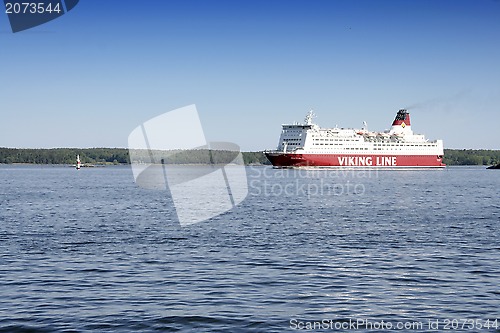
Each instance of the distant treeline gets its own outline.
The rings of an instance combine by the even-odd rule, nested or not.
[[[75,164],[77,154],[80,155],[81,163],[94,164],[104,164],[108,163],[121,164],[129,164],[128,150],[120,148],[91,148],[87,149],[69,148],[43,149],[26,149],[0,148],[0,163],[4,163],[8,164],[15,163],[44,164]]]
[[[76,154],[80,155],[81,163],[88,164],[130,164],[129,150],[122,148],[88,148],[84,149],[76,148],[33,149],[0,148],[0,164],[22,163],[35,164],[76,164]],[[500,163],[500,150],[471,150],[445,149],[444,163],[448,165],[495,165]],[[180,164],[197,163],[201,163],[206,162],[206,151],[199,151],[193,150],[171,155],[166,163]],[[243,152],[243,159],[245,164],[270,164],[265,155],[261,152]],[[217,163],[217,158],[225,154],[212,155],[215,156],[215,163]]]
[[[445,149],[444,154],[444,163],[448,165],[495,165],[500,163],[500,150],[473,150],[469,149],[467,150],[449,149]]]
[[[132,162],[137,163],[155,161],[155,163],[176,164],[216,164],[241,163],[241,159],[237,159],[239,151],[225,150],[210,150],[204,149],[182,150],[171,150],[167,151],[138,149],[136,150],[129,151],[129,158]],[[244,164],[270,164],[263,152],[243,152],[242,155]]]
[[[33,149],[0,148],[0,164],[24,163],[31,164],[76,164],[76,155],[80,155],[81,162],[84,164],[130,164],[129,150],[122,148],[88,148],[84,149],[78,148]],[[180,153],[170,154],[165,163],[172,164],[187,164],[206,163],[207,159],[207,151],[194,151],[184,151]],[[269,164],[269,162],[262,152],[243,152],[243,159],[245,164]],[[225,161],[235,154],[224,154],[224,151],[217,154],[212,154],[213,161],[216,163],[221,159]]]

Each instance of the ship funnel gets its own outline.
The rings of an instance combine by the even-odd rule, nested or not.
[[[409,112],[405,109],[400,109],[397,114],[393,122],[392,126],[396,126],[398,125],[403,127],[404,128],[406,126],[411,126],[410,120],[410,116]]]
[[[390,129],[390,134],[412,135],[413,133],[411,129],[410,115],[408,111],[405,109],[400,109],[397,114],[392,124],[391,131]]]

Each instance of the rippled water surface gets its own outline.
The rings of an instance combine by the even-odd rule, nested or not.
[[[424,322],[449,319],[500,320],[500,171],[474,167],[459,167],[440,170],[358,172],[277,170],[266,167],[248,168],[249,195],[238,207],[206,222],[180,227],[168,192],[141,189],[134,184],[130,167],[85,168],[79,171],[66,167],[0,166],[0,332],[120,332],[141,331],[232,332],[280,332],[294,330],[294,323],[327,320],[340,323],[361,319],[376,321]],[[363,326],[359,331],[373,331]]]

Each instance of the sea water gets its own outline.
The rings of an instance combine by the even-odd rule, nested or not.
[[[143,189],[135,184],[130,167],[83,168],[79,171],[68,167],[2,165],[0,169],[0,332],[139,332],[162,331],[202,332],[280,332],[307,329],[319,331],[414,331],[437,332],[448,328],[457,331],[500,331],[492,326],[488,329],[478,327],[500,319],[500,172],[479,167],[450,167],[444,170],[359,171],[345,170],[283,170],[266,167],[247,167],[248,195],[244,201],[229,211],[206,221],[182,227],[178,221],[173,201],[168,192]]]

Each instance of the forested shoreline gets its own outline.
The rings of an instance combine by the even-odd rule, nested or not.
[[[130,164],[129,150],[124,148],[68,148],[36,149],[0,148],[0,164],[75,164],[77,155],[79,154],[82,164],[101,165],[111,165]],[[173,154],[167,163],[176,164],[192,164],[201,163],[206,161],[206,151],[196,150],[191,151],[184,151],[178,154]],[[244,152],[242,153],[245,164],[270,164],[265,156],[262,152]]]
[[[129,150],[124,148],[70,148],[36,149],[0,148],[0,164],[13,164],[17,163],[32,164],[75,164],[77,154],[80,155],[82,163],[99,165],[100,164],[130,164]],[[496,165],[500,163],[500,150],[483,150],[461,149],[445,149],[444,163],[448,165]],[[270,164],[263,152],[242,152],[245,164]],[[172,163],[176,164],[191,163],[196,163],[196,156],[202,153],[196,151],[182,154],[182,158],[177,157]]]

